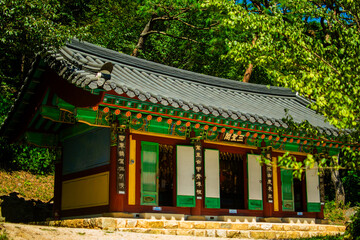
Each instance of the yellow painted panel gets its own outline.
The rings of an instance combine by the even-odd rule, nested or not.
[[[276,157],[272,157],[273,167],[273,186],[274,194],[273,192],[274,204],[274,211],[279,211],[279,197],[278,184],[277,167],[277,159]]]
[[[135,200],[136,196],[135,192],[136,188],[136,140],[133,140],[131,134],[130,137],[130,145],[129,164],[129,174],[128,197],[128,204],[131,205],[135,205]]]
[[[62,182],[62,192],[61,209],[64,210],[80,208],[107,205],[109,204],[109,172],[105,172],[101,173],[79,178],[70,180]]]

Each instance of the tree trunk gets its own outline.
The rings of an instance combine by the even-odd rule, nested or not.
[[[248,83],[250,79],[253,69],[253,64],[250,63],[248,67],[245,72],[243,79],[243,82],[247,82]]]
[[[156,16],[152,16],[148,23],[145,26],[141,34],[140,35],[138,42],[136,46],[131,55],[137,57],[139,53],[139,51],[143,49],[145,44],[146,39],[153,27],[153,18]]]
[[[253,67],[254,67],[252,63],[251,62],[245,72],[243,79],[243,83],[244,82],[248,83],[250,79],[251,75],[253,71]],[[254,46],[257,39],[258,38],[256,34],[253,38],[252,43],[253,47]]]
[[[343,204],[345,204],[345,192],[343,184],[341,179],[340,172],[340,171],[335,169],[331,169],[331,179],[335,189],[335,202],[340,205]],[[338,165],[338,162],[335,162],[335,165]]]

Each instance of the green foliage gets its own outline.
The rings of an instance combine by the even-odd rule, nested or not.
[[[304,240],[342,240],[343,238],[343,236],[339,234],[338,235],[332,236],[322,236],[307,238],[301,238]]]
[[[56,156],[50,149],[37,148],[33,147],[25,146],[21,146],[16,153],[16,156],[12,163],[16,164],[19,168],[19,170],[23,170],[28,171],[35,174],[41,174],[41,175],[54,173],[54,164]]]
[[[352,217],[351,221],[348,225],[346,229],[345,235],[345,239],[358,240],[360,239],[360,211],[357,211],[355,215]]]
[[[14,144],[7,144],[3,138],[0,138],[0,168],[13,171],[20,170],[28,171],[35,174],[45,175],[54,173],[54,162],[56,157],[54,152],[52,150],[48,149],[39,148],[31,146],[20,145]]]
[[[346,202],[350,204],[352,205],[350,206],[355,206],[359,205],[360,201],[360,180],[359,171],[347,171],[345,176],[342,177],[342,180],[346,194]]]
[[[8,234],[4,231],[5,232],[1,232],[0,235],[0,240],[9,240]]]
[[[360,51],[360,26],[358,21],[360,5],[359,1],[347,1],[343,0],[329,1],[309,1],[305,0],[287,1],[263,1],[263,5],[256,1],[242,1],[236,5],[232,1],[212,0],[209,5],[221,8],[228,17],[222,21],[224,25],[242,30],[246,37],[236,37],[228,40],[228,45],[230,49],[229,56],[241,64],[251,62],[255,65],[264,67],[279,85],[291,88],[308,98],[316,101],[310,106],[315,110],[325,115],[330,123],[341,129],[360,129],[359,115],[360,107],[360,98],[358,97],[360,88],[360,78],[359,73],[360,61],[359,57]],[[256,37],[255,45],[251,42]]]
[[[350,208],[350,204],[345,204],[347,205],[342,204],[338,204],[334,201],[327,201],[324,206],[324,214],[325,218],[329,220],[331,223],[338,224],[344,224],[350,219],[346,219],[345,212],[346,210]]]

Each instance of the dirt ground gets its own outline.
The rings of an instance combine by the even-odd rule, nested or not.
[[[5,235],[7,236],[9,240],[65,240],[69,239],[74,240],[123,240],[154,240],[152,239],[161,240],[215,240],[215,239],[219,240],[219,238],[205,237],[192,237],[188,236],[166,235],[160,235],[148,234],[114,231],[115,232],[108,231],[91,229],[71,228],[52,227],[21,224],[7,223],[0,223],[0,238],[3,239],[7,239],[1,237]],[[230,240],[230,238],[221,238],[224,240]]]

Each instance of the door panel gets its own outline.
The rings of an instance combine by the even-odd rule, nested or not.
[[[307,211],[310,212],[320,212],[321,210],[320,196],[319,179],[318,173],[317,164],[315,164],[314,168],[306,170],[306,180],[307,200]]]
[[[208,208],[220,208],[220,178],[219,155],[219,151],[217,150],[209,149],[205,149],[204,155],[205,175],[205,207]]]
[[[141,144],[141,205],[149,205],[158,206],[158,175],[157,173],[158,167],[159,143],[147,142],[143,141]]]
[[[247,156],[248,163],[247,161],[248,171],[248,206],[249,210],[262,210],[263,208],[262,187],[262,168],[258,160],[257,159],[261,155],[249,154]]]
[[[281,173],[282,193],[282,210],[285,211],[294,211],[294,200],[293,181],[293,170],[281,169]]]
[[[177,206],[182,207],[195,207],[195,197],[194,164],[194,146],[184,146],[178,145],[176,149],[177,159]]]

